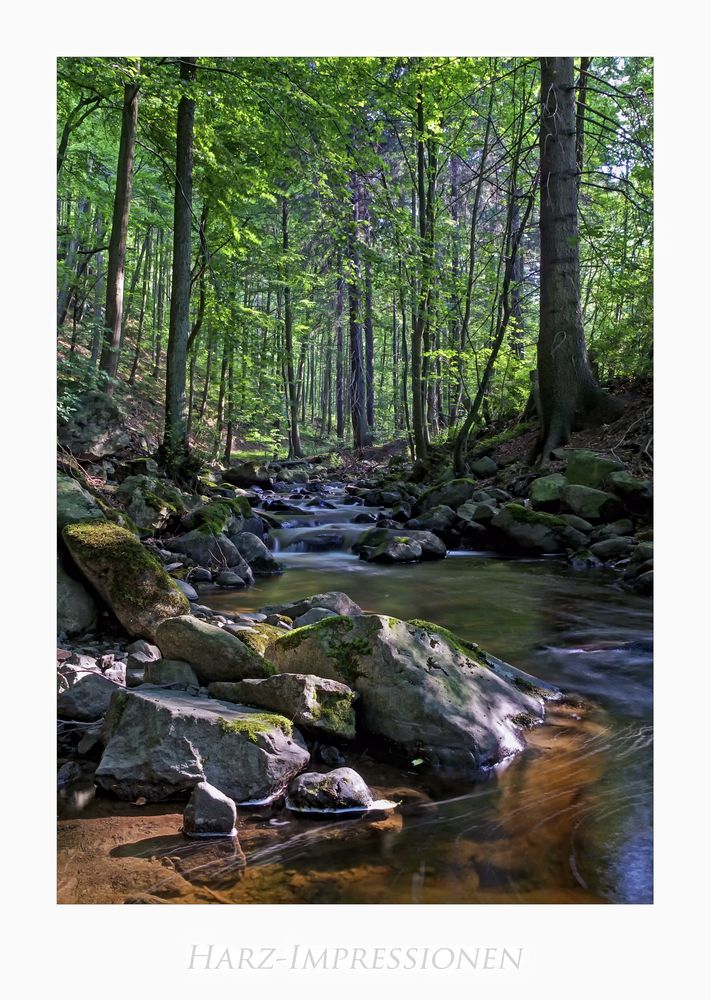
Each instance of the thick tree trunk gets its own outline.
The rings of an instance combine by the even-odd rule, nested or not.
[[[574,67],[572,57],[541,58],[540,186],[541,190],[540,222],[541,250],[540,326],[538,346],[539,389],[543,417],[538,450],[539,461],[544,464],[553,449],[567,443],[574,427],[617,418],[622,405],[599,388],[592,374],[587,356],[580,305],[578,234]]]
[[[189,451],[186,418],[186,363],[187,347],[190,330],[189,313],[191,282],[191,251],[193,136],[195,101],[184,92],[178,106],[176,148],[176,181],[174,207],[174,239],[169,334],[166,367],[166,398],[164,435],[162,447],[162,460],[167,470],[178,478],[182,477]],[[196,57],[182,57],[180,63],[180,78],[186,82],[194,81],[196,76]]]
[[[100,366],[109,375],[115,378],[118,369],[121,346],[125,260],[132,189],[137,120],[139,83],[135,82],[125,86],[112,223],[108,257],[104,340]]]

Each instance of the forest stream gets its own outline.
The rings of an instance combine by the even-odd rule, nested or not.
[[[231,613],[252,611],[319,592],[343,590],[367,611],[435,621],[530,673],[583,698],[583,709],[550,703],[546,725],[527,734],[528,750],[468,788],[434,787],[418,775],[416,762],[403,771],[358,751],[348,759],[380,795],[402,803],[395,812],[317,821],[287,812],[283,805],[239,811],[240,844],[186,841],[180,834],[180,804],[133,806],[103,798],[67,810],[59,835],[59,900],[106,902],[420,903],[605,902],[640,903],[652,901],[652,610],[649,600],[619,586],[613,570],[577,571],[558,558],[512,559],[486,552],[454,551],[444,561],[386,566],[361,561],[349,551],[353,539],[365,526],[348,523],[370,509],[342,504],[336,487],[327,487],[330,509],[302,506],[301,512],[277,515],[283,527],[272,530],[276,556],[287,571],[239,592],[210,587],[200,593],[205,605]]]

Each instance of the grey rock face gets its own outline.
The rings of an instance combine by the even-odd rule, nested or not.
[[[232,536],[231,539],[242,557],[249,565],[255,574],[264,576],[280,574],[283,570],[279,563],[274,558],[264,543],[255,535],[246,530]]]
[[[236,837],[236,819],[237,811],[234,801],[208,782],[201,782],[194,787],[183,815],[183,832],[189,837],[209,837],[213,836]]]
[[[422,557],[422,546],[415,540],[407,537],[407,531],[403,528],[403,535],[398,538],[394,538],[384,541],[375,548],[363,547],[359,553],[359,557],[369,562],[390,564],[395,563],[406,563],[419,562]]]
[[[284,673],[259,680],[251,679],[236,683],[220,682],[211,684],[208,689],[211,696],[232,702],[251,705],[276,711],[291,719],[297,726],[344,739],[355,739],[355,716],[353,707],[357,694],[345,684],[308,674]]]
[[[90,673],[77,679],[75,683],[57,696],[57,713],[60,718],[78,721],[94,721],[102,717],[108,709],[112,696],[117,692],[124,690],[122,686],[104,677],[100,672]]]
[[[193,666],[201,680],[205,682],[224,680],[240,680],[246,677],[264,677],[273,672],[265,661],[235,636],[218,627],[191,616],[182,616],[165,620],[157,629],[156,638],[164,657],[187,662]]]
[[[235,546],[225,534],[214,535],[199,528],[189,532],[179,537],[168,539],[166,543],[171,551],[182,553],[201,566],[214,568],[227,566],[232,567],[240,563],[241,558]]]
[[[70,636],[85,632],[96,620],[97,609],[95,601],[83,585],[67,573],[58,560],[57,565],[57,632]]]
[[[57,479],[57,528],[59,532],[67,525],[86,521],[105,520],[105,516],[94,498],[74,479],[70,477],[59,475]]]
[[[180,660],[160,659],[146,662],[144,670],[144,682],[157,685],[180,685],[184,687],[199,687],[199,681],[190,664]]]
[[[616,497],[609,493],[583,485],[569,485],[561,490],[561,502],[564,509],[592,523],[596,523],[606,520],[612,520],[620,516],[622,509],[619,501]]]
[[[361,608],[346,594],[342,592],[328,592],[323,594],[318,594],[293,603],[265,607],[263,610],[267,615],[280,614],[293,619],[297,618],[305,614],[313,608],[317,607],[333,611],[337,615],[358,615],[363,613]]]
[[[264,801],[279,794],[293,777],[307,765],[309,755],[302,738],[286,718],[208,698],[199,698],[183,693],[147,687],[115,695],[105,720],[102,737],[105,743],[105,750],[96,773],[98,783],[121,798],[131,800],[141,796],[150,801],[163,801],[181,797],[202,781],[207,781],[236,802]]]
[[[294,620],[294,627],[302,627],[311,624],[329,617],[334,617],[337,613],[325,608],[314,607]]]

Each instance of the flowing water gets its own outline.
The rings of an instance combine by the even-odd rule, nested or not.
[[[548,723],[528,735],[529,748],[504,768],[497,769],[472,787],[445,790],[431,786],[415,769],[402,772],[373,760],[368,753],[349,760],[380,793],[403,802],[394,814],[320,821],[292,815],[279,807],[245,814],[240,835],[246,859],[231,846],[186,844],[176,837],[126,846],[125,851],[144,857],[169,857],[195,895],[170,888],[172,901],[271,902],[404,902],[423,903],[598,902],[643,903],[652,901],[652,678],[651,601],[619,588],[617,575],[607,570],[574,571],[556,559],[503,559],[487,553],[451,552],[445,561],[390,567],[366,564],[349,552],[350,544],[369,525],[350,522],[367,508],[342,505],[333,494],[334,509],[302,508],[301,512],[281,514],[282,527],[272,532],[278,556],[288,571],[244,591],[209,590],[200,596],[204,604],[235,613],[331,590],[343,590],[366,610],[438,622],[513,664],[582,697],[581,708],[550,706]],[[162,879],[151,890],[160,899]]]

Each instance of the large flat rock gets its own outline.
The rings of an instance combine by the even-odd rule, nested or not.
[[[122,799],[133,800],[141,796],[150,802],[185,797],[197,783],[206,781],[238,803],[267,801],[280,793],[294,776],[308,765],[309,754],[302,737],[285,717],[211,698],[199,698],[180,692],[144,687],[114,695],[101,734],[106,746],[95,777],[99,784]]]

